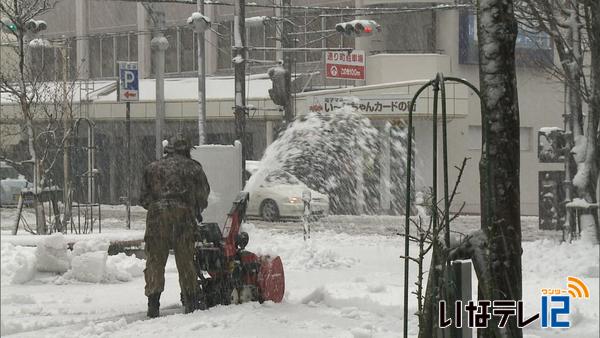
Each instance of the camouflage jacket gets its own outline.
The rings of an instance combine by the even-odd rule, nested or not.
[[[207,201],[210,191],[210,187],[202,167],[198,162],[179,154],[169,154],[159,160],[151,163],[145,168],[140,196],[141,204],[145,209],[149,209],[153,204],[160,208],[159,204],[170,205],[174,204],[190,208],[198,215],[203,210],[207,207]]]

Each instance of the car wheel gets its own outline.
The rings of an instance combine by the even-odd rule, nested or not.
[[[275,201],[268,199],[269,200],[264,200],[261,205],[260,212],[261,216],[265,222],[266,221],[271,222],[278,221],[280,216],[278,207]]]

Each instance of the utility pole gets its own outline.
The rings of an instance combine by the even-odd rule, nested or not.
[[[204,30],[196,30],[198,62],[198,121],[199,145],[205,144],[206,136],[206,73],[205,50],[205,35]],[[197,12],[203,14],[204,12],[204,0],[197,0]]]
[[[63,76],[63,101],[62,105],[63,115],[63,127],[64,131],[63,152],[63,194],[64,214],[62,230],[66,230],[71,221],[71,193],[70,170],[70,149],[71,143],[72,113],[68,105],[67,81],[68,77],[69,54],[67,50],[66,39],[65,39],[60,47],[63,64],[62,74]]]
[[[245,0],[236,0],[234,10],[234,38],[233,57],[235,80],[235,106],[234,110],[236,138],[242,143],[242,178],[244,184],[245,182],[244,178],[246,155],[247,151],[245,141],[246,112],[245,93],[245,68],[246,62],[245,33]]]
[[[165,52],[169,45],[168,40],[164,37],[165,21],[165,15],[164,11],[148,6],[147,9],[149,9],[154,25],[154,36],[151,41],[151,46],[154,51],[154,57],[153,57],[156,80],[156,111],[155,134],[156,138],[155,143],[156,159],[159,160],[162,156],[163,151],[162,149],[163,131],[165,124],[165,112],[164,89],[164,78],[165,56]]]
[[[282,0],[282,14],[283,18],[282,23],[282,29],[281,38],[283,50],[283,66],[290,75],[292,74],[293,52],[287,49],[292,47],[292,39],[295,39],[288,33],[292,33],[293,29],[290,19],[291,15],[291,0]],[[287,94],[287,103],[284,107],[284,123],[286,126],[291,123],[294,117],[293,108],[293,103],[291,99],[291,76],[287,79],[286,88],[290,89]]]

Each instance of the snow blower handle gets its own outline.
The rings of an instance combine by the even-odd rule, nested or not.
[[[236,239],[239,233],[242,221],[245,219],[247,205],[249,200],[249,193],[242,191],[238,195],[234,201],[229,213],[223,229],[223,235],[225,254],[226,257],[234,257],[237,251]]]

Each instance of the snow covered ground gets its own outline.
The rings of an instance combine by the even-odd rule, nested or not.
[[[328,218],[313,227],[312,238],[305,243],[302,239],[302,226],[297,223],[269,223],[255,222],[243,225],[250,235],[249,250],[259,253],[274,253],[282,256],[286,277],[286,294],[283,302],[279,304],[269,302],[217,307],[184,315],[180,307],[177,271],[172,257],[168,260],[165,290],[160,301],[164,316],[151,320],[145,320],[146,298],[143,293],[143,260],[122,255],[108,257],[99,283],[82,282],[75,272],[60,274],[36,271],[35,247],[14,246],[11,242],[23,245],[39,242],[40,236],[8,235],[11,226],[6,223],[13,211],[2,208],[2,253],[1,336],[28,337],[182,337],[193,336],[216,337],[400,337],[402,332],[403,300],[403,261],[397,257],[403,254],[403,237],[397,235],[403,223],[399,217],[337,216]],[[565,288],[567,275],[579,277],[588,285],[591,296],[588,300],[573,300],[570,317],[572,327],[566,330],[540,329],[539,321],[524,330],[527,337],[599,337],[599,247],[583,240],[570,244],[559,244],[559,233],[537,231],[537,218],[524,217],[523,290],[526,314],[530,315],[540,310],[540,288]],[[86,241],[73,255],[85,255],[101,247],[103,238],[139,238],[143,230],[143,211],[134,209],[133,230],[125,230],[121,210],[107,210],[102,234],[87,237],[70,235],[65,240],[77,239]],[[478,227],[478,217],[463,216],[457,220],[455,230],[465,232]],[[410,335],[417,334],[417,319],[410,315]],[[410,297],[410,314],[416,311],[415,299]]]

